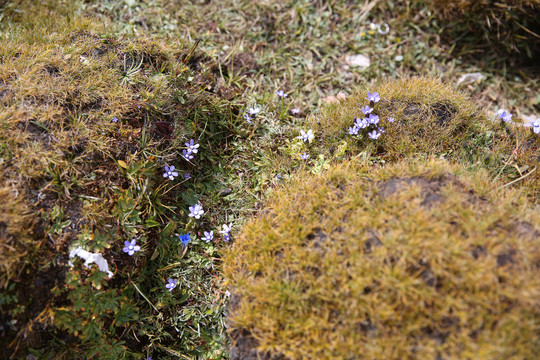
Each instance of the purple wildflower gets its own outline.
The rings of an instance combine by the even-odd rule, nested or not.
[[[285,91],[281,90],[279,90],[275,92],[276,96],[280,97],[281,98],[285,98],[289,95],[283,92]]]
[[[182,152],[183,155],[182,155],[186,160],[190,160],[194,158],[194,157],[191,152],[191,151],[184,149]]]
[[[368,95],[366,99],[370,101],[371,102],[376,103],[380,101],[380,97],[378,93],[376,92],[372,93],[368,92]]]
[[[247,109],[247,114],[250,116],[254,116],[258,114],[261,110],[260,107],[256,106],[255,107],[251,107]]]
[[[185,181],[186,180],[191,179],[191,174],[189,173],[185,173],[184,176]]]
[[[510,122],[512,118],[512,114],[509,112],[504,111],[502,112],[501,112],[499,116],[500,116],[501,121],[506,122]]]
[[[393,117],[389,117],[388,120],[389,123],[393,123],[395,121]]]
[[[367,119],[370,124],[377,125],[379,121],[379,117],[378,115],[370,114],[368,118]]]
[[[177,279],[173,279],[169,278],[168,280],[168,284],[166,284],[166,288],[171,292],[177,285]]]
[[[187,146],[187,150],[191,153],[197,153],[198,151],[199,144],[195,143],[193,139],[191,139],[190,142],[186,142],[185,145]]]
[[[309,158],[309,154],[308,154],[304,152],[305,153],[301,154],[301,159],[303,160],[307,160]]]
[[[534,119],[534,116],[529,116],[531,117],[527,117],[527,119],[528,123],[525,123],[524,126],[528,127],[532,127],[533,132],[536,134],[540,134],[540,118],[538,118]]]
[[[366,105],[367,106],[362,107],[361,109],[364,115],[366,115],[370,114],[373,110],[374,109],[370,107]]]
[[[190,217],[194,217],[196,219],[200,219],[200,218],[204,213],[204,211],[201,205],[199,204],[197,204],[188,208],[190,212],[188,216]]]
[[[165,173],[163,173],[163,177],[168,177],[170,181],[171,180],[175,180],[173,179],[178,176],[178,174],[175,170],[175,166],[173,165],[169,166],[165,166],[164,169],[165,169]]]
[[[123,248],[123,252],[128,253],[128,255],[133,256],[135,252],[140,250],[140,246],[136,245],[136,239],[132,239],[131,241],[125,241],[124,243],[125,247]]]
[[[381,133],[380,133],[375,130],[371,131],[373,132],[368,133],[369,138],[373,139],[374,140],[378,139],[380,137]]]
[[[208,243],[209,242],[213,240],[213,231],[208,232],[204,231],[204,238],[203,236],[202,240]]]

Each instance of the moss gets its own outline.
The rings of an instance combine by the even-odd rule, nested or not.
[[[419,155],[443,157],[473,167],[489,169],[493,178],[497,178],[502,186],[531,172],[521,180],[515,182],[514,185],[523,186],[536,202],[540,199],[540,173],[534,169],[538,166],[538,150],[540,146],[540,138],[519,123],[504,125],[489,118],[482,109],[476,106],[467,94],[459,91],[437,79],[421,77],[415,77],[396,80],[386,80],[369,89],[362,87],[354,94],[340,102],[327,105],[319,115],[308,117],[308,126],[314,130],[321,141],[318,151],[326,155],[345,153],[354,156],[360,154],[376,156],[383,162],[395,161],[406,157]],[[376,141],[369,139],[367,135],[353,137],[347,134],[347,129],[353,126],[354,117],[363,117],[360,107],[370,104],[365,98],[368,92],[379,92],[381,99],[375,106],[374,112],[381,118],[379,125],[385,128],[386,132]],[[393,123],[388,122],[389,117],[396,119]]]
[[[540,213],[529,209],[527,199],[517,191],[494,190],[488,178],[482,173],[471,174],[463,168],[441,160],[421,161],[411,160],[379,168],[347,161],[317,176],[300,174],[288,184],[276,190],[260,216],[248,222],[225,260],[225,273],[233,293],[229,330],[236,344],[258,344],[260,358],[282,357],[289,359],[349,359],[359,357],[385,359],[452,358],[533,359],[540,350],[538,338],[540,282],[536,275],[540,266]],[[250,353],[236,349],[234,353]]]

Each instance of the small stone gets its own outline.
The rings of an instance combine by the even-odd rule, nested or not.
[[[365,69],[370,66],[370,59],[366,56],[361,54],[358,54],[354,55],[350,55],[345,58],[346,63],[352,67],[359,67],[361,70]]]

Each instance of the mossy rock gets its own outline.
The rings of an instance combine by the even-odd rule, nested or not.
[[[437,79],[421,77],[385,80],[370,89],[363,87],[342,101],[330,104],[323,108],[321,113],[308,118],[306,127],[313,129],[317,140],[312,146],[325,156],[331,157],[370,156],[386,163],[396,161],[412,156],[434,156],[451,160],[471,167],[487,169],[493,177],[499,179],[501,186],[520,178],[514,185],[525,188],[530,197],[537,203],[540,198],[540,171],[534,170],[539,164],[540,137],[528,128],[522,126],[518,118],[515,123],[504,124],[487,116],[485,112],[473,102],[468,94],[461,92]],[[369,92],[378,92],[381,101],[372,104],[374,114],[378,115],[380,119],[378,126],[386,130],[376,141],[368,138],[368,132],[375,128],[371,126],[363,130],[356,136],[348,135],[348,129],[354,125],[354,118],[364,118],[361,108],[370,104],[366,97]]]
[[[316,176],[303,174],[277,189],[260,215],[248,222],[225,260],[225,274],[232,292],[229,319],[232,342],[231,359],[393,359],[534,359],[540,351],[539,333],[540,313],[540,211],[531,209],[524,195],[514,190],[494,190],[485,174],[473,173],[442,160],[417,160],[378,168],[346,162]]]

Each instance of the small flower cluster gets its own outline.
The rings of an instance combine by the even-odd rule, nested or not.
[[[195,143],[193,139],[191,139],[190,142],[185,142],[186,147],[187,148],[182,151],[182,156],[188,161],[193,159],[194,157],[193,153],[195,155],[198,151],[199,144]]]
[[[379,138],[385,131],[384,127],[380,127],[379,124],[380,120],[379,116],[373,113],[375,104],[380,101],[380,97],[378,93],[374,92],[375,93],[368,92],[368,96],[364,98],[370,101],[369,107],[368,105],[361,107],[361,111],[365,117],[363,119],[355,117],[354,119],[353,127],[348,128],[348,133],[351,135],[358,135],[362,129],[368,129],[368,138],[375,140]],[[389,118],[387,122],[394,122],[394,118]]]

